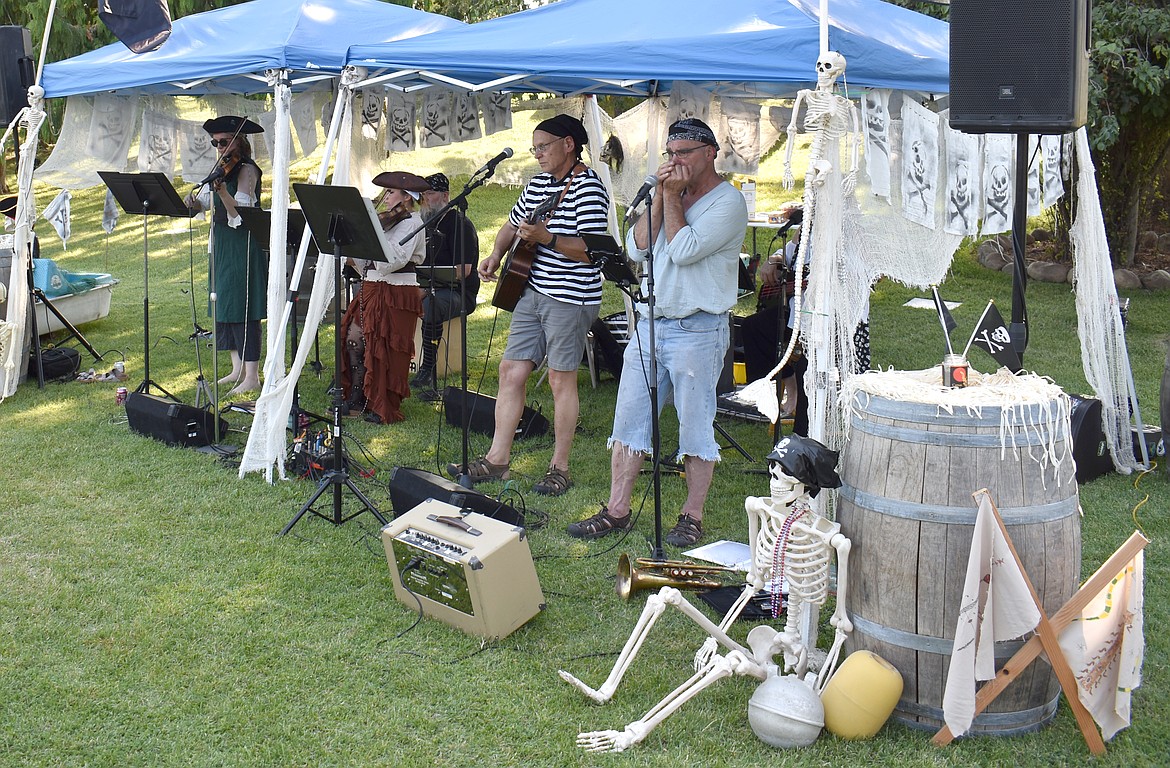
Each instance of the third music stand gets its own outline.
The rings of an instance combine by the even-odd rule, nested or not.
[[[343,347],[340,321],[343,310],[341,299],[342,263],[346,258],[386,261],[389,248],[372,203],[355,188],[297,183],[293,186],[320,254],[331,253],[334,257],[334,306],[338,327],[335,337],[335,363],[334,367],[332,441],[333,466],[325,474],[314,493],[284,528],[280,535],[286,535],[306,513],[310,512],[336,525],[343,524],[368,509],[383,526],[388,522],[376,507],[350,479],[344,457],[341,429],[341,410],[344,400],[341,384]],[[365,507],[347,516],[342,511],[342,487],[349,489]],[[333,494],[333,516],[327,516],[313,508],[313,504],[331,487]]]
[[[159,172],[135,174],[111,171],[97,171],[121,207],[129,214],[141,214],[143,218],[143,256],[144,278],[143,321],[144,355],[144,379],[135,391],[149,395],[152,385],[173,401],[178,399],[150,378],[149,298],[148,218],[151,214],[179,218],[192,218],[195,214],[183,201],[165,174]]]

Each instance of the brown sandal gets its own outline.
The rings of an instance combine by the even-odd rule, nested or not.
[[[541,480],[533,486],[533,491],[539,494],[551,496],[560,496],[572,487],[573,483],[566,470],[562,470],[558,467],[552,465]]]
[[[510,464],[497,465],[487,461],[485,457],[480,457],[470,461],[465,470],[461,465],[452,463],[447,465],[447,471],[452,477],[457,478],[462,475],[467,476],[475,485],[481,482],[505,480],[509,479],[509,472]]]
[[[628,531],[633,527],[633,517],[629,514],[621,518],[610,516],[607,506],[603,506],[599,512],[590,517],[580,521],[569,524],[566,529],[567,533],[575,538],[588,539],[600,538],[613,532]]]
[[[665,538],[666,543],[678,547],[693,546],[702,538],[702,522],[684,514],[679,516],[678,521]]]

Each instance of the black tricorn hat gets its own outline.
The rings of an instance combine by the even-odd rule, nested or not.
[[[203,125],[203,130],[209,134],[221,133],[238,134],[254,134],[263,132],[263,128],[258,124],[245,117],[230,115],[226,115],[206,120]]]
[[[371,182],[377,186],[389,189],[395,189],[418,193],[432,190],[432,186],[424,178],[412,173],[403,171],[387,171],[376,175]]]
[[[0,215],[4,215],[11,218],[15,218],[18,200],[18,195],[10,195],[0,198]]]
[[[835,469],[839,454],[814,439],[794,434],[786,437],[776,444],[775,448],[766,458],[771,462],[777,462],[786,474],[804,484],[812,497],[816,497],[822,488],[839,488],[842,483]]]

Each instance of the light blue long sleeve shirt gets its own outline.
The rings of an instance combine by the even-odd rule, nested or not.
[[[729,183],[722,182],[700,198],[685,212],[686,224],[668,244],[663,226],[660,230],[653,249],[655,317],[682,318],[700,311],[718,315],[729,311],[737,301],[739,260],[748,220],[747,208],[741,192]],[[626,235],[627,252],[634,261],[646,262],[648,250],[636,248],[633,226]],[[643,280],[643,293],[647,289]]]

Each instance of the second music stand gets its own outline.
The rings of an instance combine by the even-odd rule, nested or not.
[[[341,414],[344,398],[341,385],[343,348],[340,320],[342,316],[342,261],[348,258],[387,261],[388,246],[372,203],[355,188],[297,183],[293,186],[320,254],[332,253],[334,257],[334,307],[338,325],[335,341],[334,385],[332,389],[333,420],[332,425],[332,468],[327,471],[313,494],[280,533],[286,535],[304,515],[310,512],[335,525],[341,525],[367,509],[384,526],[387,522],[375,506],[349,477],[342,444]],[[362,509],[345,516],[342,509],[342,488],[348,488],[363,505]],[[328,488],[333,490],[332,516],[326,516],[312,506]]]
[[[179,399],[150,379],[150,357],[148,216],[157,215],[179,218],[192,218],[195,214],[184,203],[165,174],[156,172],[136,174],[111,171],[97,171],[100,176],[122,208],[129,214],[141,214],[143,218],[143,256],[144,278],[143,321],[144,356],[144,379],[135,392],[149,394],[152,386],[173,401]]]

